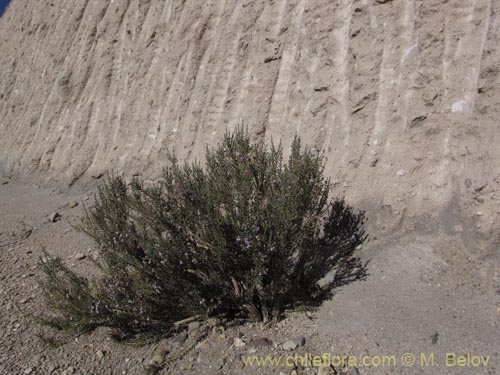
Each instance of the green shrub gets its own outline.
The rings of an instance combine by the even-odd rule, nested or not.
[[[324,157],[307,148],[302,148],[298,136],[294,140],[288,162],[283,161],[281,146],[254,145],[245,131],[239,130],[226,134],[222,142],[215,150],[208,150],[204,167],[198,163],[180,165],[174,156],[170,156],[171,166],[165,170],[160,181],[149,185],[135,180],[129,185],[120,177],[109,178],[99,189],[94,206],[88,209],[80,228],[96,241],[100,255],[97,263],[104,275],[91,281],[74,274],[58,259],[48,257],[41,263],[46,276],[41,283],[48,306],[54,314],[46,322],[59,328],[79,332],[89,331],[99,326],[111,327],[122,335],[166,332],[174,322],[194,315],[252,319],[262,321],[278,320],[284,311],[301,305],[314,306],[331,297],[335,288],[365,276],[365,268],[353,254],[355,248],[365,240],[363,213],[356,213],[340,199],[327,200],[331,183],[323,175]]]

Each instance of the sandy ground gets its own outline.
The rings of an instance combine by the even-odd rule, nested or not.
[[[421,233],[395,233],[388,238],[369,241],[359,253],[363,258],[370,261],[368,280],[347,286],[315,312],[292,312],[278,327],[270,328],[250,324],[226,329],[224,336],[212,335],[169,369],[164,369],[162,373],[202,374],[290,374],[294,368],[267,365],[259,367],[243,366],[241,357],[256,355],[294,356],[296,351],[284,352],[278,344],[297,336],[306,337],[306,345],[297,349],[297,353],[347,355],[355,357],[361,374],[465,374],[497,374],[499,369],[500,309],[499,260],[495,253],[482,254],[464,246],[462,239],[448,236],[440,231],[421,230]],[[156,345],[134,346],[117,343],[108,338],[105,329],[77,338],[64,338],[33,320],[32,314],[42,311],[44,307],[36,281],[40,274],[37,263],[44,247],[48,253],[60,255],[74,268],[86,275],[92,271],[92,242],[72,227],[82,213],[82,203],[92,203],[91,193],[62,192],[10,181],[0,186],[0,374],[142,374]],[[446,353],[490,357],[487,366],[473,367],[446,366]],[[268,347],[252,348],[251,339],[269,338],[275,344]],[[405,353],[411,353],[417,359],[413,366],[404,366],[401,359]],[[389,366],[375,366],[382,356],[394,356],[394,362],[385,362]],[[233,346],[235,337],[240,337],[247,344],[240,348]],[[62,219],[54,223],[46,219],[56,211]],[[306,366],[304,374],[317,374],[316,368]],[[29,233],[29,237],[17,243],[5,246]],[[86,259],[75,260],[76,253],[85,253]],[[433,354],[435,367],[426,366]],[[73,201],[80,204],[71,208]]]

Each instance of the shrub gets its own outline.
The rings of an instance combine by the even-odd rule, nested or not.
[[[99,188],[94,206],[87,210],[80,228],[96,241],[100,255],[97,263],[102,271],[102,277],[89,280],[75,274],[56,258],[46,257],[42,263],[45,277],[41,283],[48,306],[54,314],[46,319],[49,324],[62,329],[84,332],[102,325],[113,328],[122,335],[162,332],[171,328],[174,322],[195,315],[237,317],[262,321],[278,320],[285,310],[301,305],[316,306],[331,295],[336,287],[365,276],[365,268],[353,254],[355,248],[365,240],[364,213],[356,213],[340,199],[328,199],[330,183],[324,176],[324,157],[301,145],[299,138],[295,138],[288,161],[284,163],[281,146],[253,145],[247,132],[240,130],[226,134],[217,149],[207,149],[205,166],[197,162],[181,165],[173,156],[169,156],[171,163],[158,182],[147,184],[134,179],[128,186],[122,177],[111,177]]]

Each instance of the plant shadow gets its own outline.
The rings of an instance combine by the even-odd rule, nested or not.
[[[356,250],[359,250],[368,237],[364,228],[365,216],[364,211],[356,212],[341,199],[330,202],[328,213],[324,219],[316,240],[309,244],[307,251],[314,255],[310,264],[300,264],[296,273],[295,285],[286,305],[295,307],[302,306],[312,309],[319,307],[323,302],[330,300],[339,289],[356,281],[366,280],[368,273],[367,268],[369,261],[363,261],[355,255]]]

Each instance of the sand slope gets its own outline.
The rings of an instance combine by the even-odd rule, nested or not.
[[[215,144],[226,129],[245,123],[257,141],[281,140],[286,148],[297,131],[309,145],[324,150],[328,158],[327,171],[334,179],[335,191],[368,208],[384,209],[393,226],[404,217],[435,213],[453,202],[456,196],[487,184],[496,188],[500,177],[500,156],[498,122],[500,115],[500,2],[489,0],[308,1],[304,0],[253,1],[143,0],[105,1],[97,0],[39,1],[15,0],[0,21],[0,97],[0,166],[5,173],[37,175],[41,180],[70,184],[111,169],[131,175],[138,172],[148,177],[157,175],[164,165],[166,149],[174,149],[181,159],[201,158],[206,143]],[[488,234],[499,213],[492,207],[498,200],[489,191],[483,207],[477,209],[461,199],[456,202],[470,217],[479,211],[480,231]]]

